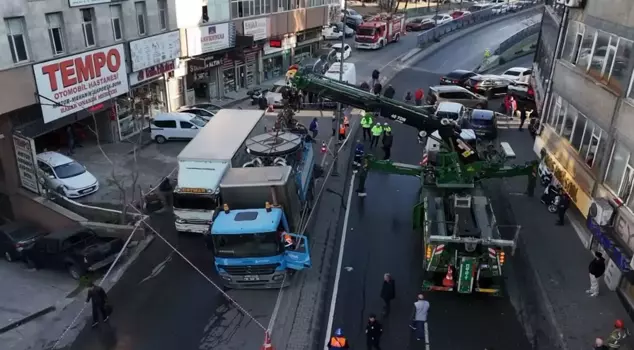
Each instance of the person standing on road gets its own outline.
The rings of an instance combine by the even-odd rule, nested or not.
[[[390,306],[391,301],[395,298],[395,282],[389,273],[385,273],[380,296],[384,302],[384,315],[386,318],[389,314],[391,309]]]
[[[519,131],[522,131],[525,121],[527,118],[528,113],[526,109],[526,106],[522,106],[520,110],[520,120]]]
[[[375,69],[372,73],[372,77],[371,86],[373,87],[378,83],[379,83],[380,72],[379,71]]]
[[[392,85],[387,85],[389,86],[385,89],[384,96],[388,98],[393,99],[395,95],[395,90]]]
[[[599,292],[599,278],[602,277],[606,269],[605,260],[600,252],[594,252],[595,258],[591,262],[588,267],[590,280],[590,289],[586,290],[586,293],[593,297],[598,296]]]
[[[91,302],[92,310],[92,314],[93,322],[92,327],[98,326],[101,321],[106,322],[108,321],[110,314],[107,306],[108,304],[108,298],[106,292],[101,286],[95,285],[92,281],[88,283],[90,288],[88,291],[87,296],[86,303]]]
[[[345,140],[346,136],[346,129],[345,124],[341,123],[339,126],[338,138],[339,142],[343,142]]]
[[[372,114],[368,112],[365,112],[361,120],[361,123],[363,131],[363,140],[365,143],[366,139],[367,135],[367,139],[371,139],[371,130],[373,125],[373,121]]]
[[[419,88],[415,91],[415,102],[416,106],[421,106],[424,95],[423,89]]]
[[[372,137],[370,145],[371,148],[377,146],[379,141],[379,139],[383,132],[383,129],[379,121],[371,128]]]
[[[381,84],[377,82],[377,83],[373,85],[373,91],[375,95],[380,95],[380,94],[382,90],[382,84]]]
[[[313,140],[314,139],[316,139],[318,134],[318,122],[317,118],[313,118],[313,119],[310,124],[309,129],[309,131],[311,131]]]
[[[380,339],[383,331],[382,326],[376,318],[376,315],[370,314],[368,322],[365,330],[367,343],[367,349],[370,350],[374,349],[381,350],[380,345]]]
[[[557,207],[558,220],[556,224],[562,226],[564,225],[565,212],[566,212],[570,205],[571,200],[569,196],[565,193],[562,193],[558,204]]]
[[[515,113],[517,109],[517,102],[514,97],[515,96],[510,96],[509,100],[510,108],[510,117],[513,118],[515,117]]]
[[[383,160],[389,160],[391,157],[391,149],[393,142],[393,136],[391,132],[387,130],[382,139],[384,154],[384,156]]]
[[[413,323],[409,327],[416,331],[416,336],[417,340],[425,340],[425,329],[428,316],[428,312],[430,307],[430,303],[424,299],[423,293],[417,295],[417,300],[414,304],[413,317]]]
[[[161,195],[163,202],[163,207],[164,209],[168,209],[172,207],[173,188],[170,181],[168,177],[165,177],[159,186],[159,191]]]
[[[343,334],[343,332],[341,328],[339,328],[335,330],[334,336],[331,337],[327,346],[330,349],[349,349],[349,343],[347,339]]]
[[[406,95],[404,97],[404,102],[411,105],[413,98],[411,91],[407,91]]]
[[[386,121],[383,125],[383,130],[384,134],[391,133],[392,131],[391,127],[390,126]]]

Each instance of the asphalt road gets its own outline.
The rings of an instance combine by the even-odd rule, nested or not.
[[[369,313],[381,314],[382,303],[379,295],[384,272],[390,272],[396,281],[397,296],[392,306],[392,313],[384,322],[384,335],[381,346],[386,349],[425,349],[424,343],[414,339],[408,326],[416,296],[421,286],[422,245],[420,235],[412,230],[411,218],[412,208],[418,201],[419,179],[402,176],[372,173],[366,182],[368,195],[364,200],[354,196],[350,205],[349,222],[333,324],[333,328],[342,328],[355,348],[365,345],[364,329]],[[431,350],[481,350],[486,347],[518,350],[531,349],[509,297],[497,298],[481,295],[458,296],[446,293],[438,292],[426,295],[431,304],[429,328]],[[503,40],[525,26],[525,22],[518,18],[487,27],[471,35],[456,40],[396,76],[392,81],[398,96],[406,91],[437,84],[440,75],[454,69],[471,69],[479,64],[485,47],[493,49]],[[420,161],[421,148],[416,139],[416,129],[396,124],[393,128],[395,136],[392,157],[394,161],[415,164]]]

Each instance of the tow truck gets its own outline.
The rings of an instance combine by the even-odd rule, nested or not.
[[[477,292],[500,296],[503,292],[503,267],[508,249],[513,254],[515,250],[520,226],[503,227],[498,225],[489,200],[480,184],[480,180],[503,177],[528,176],[527,194],[533,196],[538,161],[517,165],[505,165],[506,161],[516,156],[508,143],[500,143],[501,151],[496,146],[488,145],[482,149],[472,146],[461,137],[462,129],[451,119],[438,119],[427,114],[425,110],[382,96],[369,93],[356,87],[323,77],[311,75],[295,75],[292,84],[302,90],[316,93],[325,98],[368,111],[374,111],[396,122],[417,128],[420,138],[433,138],[441,146],[431,154],[424,154],[420,164],[412,165],[377,159],[370,155],[365,156],[362,174],[368,170],[421,178],[420,201],[413,209],[413,227],[423,235],[424,276],[422,284],[423,290],[447,291],[466,294]],[[364,182],[366,177],[360,175],[360,181]]]

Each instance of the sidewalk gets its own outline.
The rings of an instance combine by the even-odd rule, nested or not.
[[[613,328],[615,319],[624,319],[628,328],[632,329],[632,323],[615,292],[608,290],[601,278],[601,291],[599,297],[593,298],[584,293],[589,287],[588,265],[593,257],[592,252],[584,248],[575,229],[585,229],[584,218],[575,208],[569,209],[565,226],[555,226],[556,215],[550,214],[538,199],[544,188],[538,185],[534,199],[521,194],[526,190],[526,177],[503,179],[502,201],[506,201],[509,217],[515,217],[516,224],[522,225],[520,243],[516,257],[511,259],[515,269],[514,278],[522,295],[530,295],[523,300],[518,301],[520,318],[532,328],[532,338],[539,349],[583,349],[592,347],[595,337],[606,338]],[[511,130],[502,132],[501,141],[510,141],[518,157],[513,163],[520,164],[537,158],[532,151],[533,140],[528,133]],[[580,225],[571,225],[571,220],[580,220]],[[522,269],[527,276],[518,276]],[[525,263],[526,270],[519,266]],[[536,313],[530,316],[531,311]]]

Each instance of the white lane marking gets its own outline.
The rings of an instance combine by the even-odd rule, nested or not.
[[[169,253],[165,260],[156,265],[152,270],[150,274],[138,283],[138,285],[139,285],[159,275],[167,265],[172,259],[173,251]]]
[[[348,196],[346,206],[342,231],[342,233],[337,264],[333,291],[331,297],[331,301],[325,340],[325,345],[324,349],[328,350],[327,345],[330,339],[333,325],[340,278],[346,238],[351,205],[352,195],[354,191],[354,182],[356,174],[353,174],[351,177]]]
[[[428,322],[424,322],[425,343],[425,346],[426,350],[430,350],[430,338],[429,333]]]

